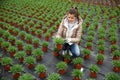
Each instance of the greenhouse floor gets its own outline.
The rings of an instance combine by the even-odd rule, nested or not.
[[[112,31],[114,31],[115,35],[112,35],[116,37],[117,37],[117,41],[115,45],[119,47],[115,50],[120,50],[120,23],[119,10],[117,7],[113,9],[107,6],[102,7],[98,5],[90,5],[83,3],[77,4],[79,3],[74,3],[75,7],[77,5],[78,8],[81,14],[79,15],[83,18],[82,31],[82,37],[80,41],[80,56],[84,61],[82,65],[83,69],[83,75],[80,80],[105,80],[105,75],[109,73],[110,72],[114,72],[113,69],[112,59],[113,57],[111,50],[112,45],[110,41],[110,30],[113,29]],[[37,34],[33,35],[32,32],[33,27],[35,31],[39,30],[43,30],[41,31],[44,32],[43,29],[47,27],[47,31],[49,32],[49,29],[54,28],[53,35],[55,35],[57,31],[58,30],[57,25],[59,25],[64,14],[73,4],[69,4],[69,2],[64,3],[64,1],[65,0],[38,0],[34,3],[33,4],[34,0],[29,0],[32,2],[30,2],[26,0],[17,0],[21,2],[22,3],[19,3],[15,0],[2,0],[0,2],[0,24],[1,22],[2,26],[0,25],[1,32],[3,30],[2,36],[0,36],[1,40],[1,45],[3,39],[3,42],[7,42],[11,43],[7,40],[3,36],[5,32],[10,31],[9,29],[15,28],[14,29],[18,30],[18,34],[19,35],[15,36],[11,33],[10,32],[10,36],[14,36],[16,40],[16,42],[20,40],[23,42],[23,46],[25,46],[30,43],[27,43],[27,40],[22,40],[20,37],[19,33],[23,31],[24,33],[25,31],[26,35],[31,35],[32,37],[32,42],[34,39],[40,39],[38,48],[42,50],[42,42],[46,41],[45,39],[45,33],[41,33],[43,37],[39,38]],[[27,73],[33,74],[31,75],[35,78],[34,80],[47,80],[47,77],[53,72],[58,73],[58,71],[56,68],[56,64],[61,61],[63,61],[62,56],[56,57],[53,54],[55,46],[52,36],[51,36],[49,41],[47,41],[49,43],[48,47],[48,51],[44,53],[41,61],[36,61],[35,66],[39,64],[43,64],[47,67],[46,74],[46,78],[42,79],[40,79],[37,73],[35,73],[35,68],[29,70],[26,63],[21,64],[15,57],[10,57],[9,51],[7,51],[3,50],[2,46],[0,46],[0,57],[4,58],[5,57],[9,57],[13,60],[13,64],[11,66],[15,64],[19,64],[23,66],[24,70],[20,73],[22,74]],[[100,38],[99,31],[101,30],[105,30],[105,35],[101,36],[105,39],[103,40],[105,44],[101,44],[105,46],[104,54],[105,58],[103,64],[99,65],[95,62],[97,62],[96,57],[99,52],[98,49],[98,41],[103,39],[103,38]],[[4,70],[4,66],[0,63],[0,80],[19,80],[13,78],[12,72]],[[70,63],[68,63],[68,67],[65,73],[66,74],[60,75],[61,79],[59,80],[73,80],[73,77],[71,76],[72,70],[76,68],[72,62],[72,57]],[[95,32],[92,35],[93,40],[91,41],[92,45],[92,49],[90,51],[90,59],[86,60],[84,59],[84,55],[83,50],[87,49],[86,44],[90,41],[86,39],[92,34],[88,33],[91,29],[91,32]],[[97,78],[90,78],[90,70],[89,65],[92,65],[90,64],[94,64],[99,67],[99,71],[97,75]],[[80,0],[83,1],[94,3],[94,1],[94,0]],[[114,17],[115,18],[109,19],[112,17],[111,13],[116,13]],[[33,43],[31,43],[32,47],[32,51],[37,48],[33,47]],[[29,31],[27,32],[25,28],[27,25],[29,29]],[[109,4],[111,0],[106,0],[105,1],[107,5],[107,1]],[[96,21],[98,28],[95,28],[95,21]],[[24,23],[23,28],[25,29],[21,29],[22,22],[23,23]],[[95,0],[96,1],[98,2],[103,1],[104,3],[104,0]],[[21,50],[16,49],[18,50],[15,51],[24,51],[25,53],[25,49]],[[16,43],[11,46],[17,47]],[[26,55],[25,58],[29,56],[33,56],[33,54],[31,55]],[[117,73],[120,77],[120,72],[116,72]],[[30,27],[32,23],[35,26]],[[59,10],[55,12],[54,12],[57,8]],[[89,26],[87,26],[87,22],[89,22]],[[51,7],[56,9],[52,10]],[[60,11],[60,14],[56,13]],[[43,19],[40,19],[42,15]],[[53,15],[57,17],[54,18]],[[63,1],[63,2],[60,3],[60,1]],[[52,26],[49,24],[52,23]],[[5,3],[1,3],[2,1]],[[21,1],[25,1],[25,3],[23,2]],[[1,6],[3,4],[5,6]],[[41,27],[38,29],[36,28]],[[8,1],[7,5],[6,3]],[[13,2],[16,1],[15,3]],[[51,6],[54,5],[53,7]],[[64,10],[63,12],[61,11]],[[41,12],[43,11],[44,13]],[[10,27],[11,27],[13,28],[9,28]]]

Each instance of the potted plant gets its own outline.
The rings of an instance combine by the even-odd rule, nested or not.
[[[4,25],[3,29],[9,32],[8,27],[11,25],[7,24],[4,24]],[[8,19],[7,17],[6,19]]]
[[[19,22],[20,21],[14,20],[13,25],[16,27],[20,26],[19,25],[18,26]]]
[[[73,69],[71,76],[72,75],[73,76],[73,80],[80,80],[80,79],[83,75],[83,71],[82,73],[79,69]]]
[[[30,28],[33,27],[34,23],[33,19],[32,21],[31,19],[28,24],[30,27]]]
[[[41,27],[39,23],[37,22],[38,23],[34,25],[36,26],[34,26],[36,30],[39,30]]]
[[[48,48],[48,44],[50,44],[46,41],[43,41],[42,44],[42,50],[45,52],[47,52]]]
[[[19,35],[21,40],[24,40],[25,38],[26,32],[24,31],[23,31],[19,32],[18,36]]]
[[[95,21],[94,23],[95,29],[98,29],[98,21]]]
[[[56,23],[56,27],[59,28],[60,22],[60,21],[59,19]]]
[[[4,67],[4,70],[7,71],[9,71],[11,66],[13,62],[11,58],[9,57],[3,57],[1,61],[1,65],[5,66]]]
[[[8,38],[10,35],[9,31],[8,30],[4,32],[2,36],[5,40],[8,40]]]
[[[25,37],[25,39],[28,44],[32,44],[32,42],[33,36],[29,34],[28,33]]]
[[[17,36],[18,35],[19,29],[16,28],[13,30],[14,34],[12,35]]]
[[[53,53],[55,57],[58,57],[59,55],[59,51],[55,46],[54,48],[54,52]]]
[[[117,73],[111,72],[107,73],[105,76],[105,80],[120,80],[120,77]]]
[[[63,42],[64,44],[64,39],[62,38],[54,38],[54,43],[55,43],[57,48],[59,49],[57,50],[61,50],[62,48]]]
[[[16,47],[12,46],[9,46],[8,51],[9,52],[11,57],[15,57],[14,56],[16,52]]]
[[[46,32],[44,35],[45,40],[48,41],[49,41],[50,33]]]
[[[26,55],[27,54],[23,51],[18,51],[17,53],[16,51],[15,58],[19,59],[19,62],[22,63],[24,62],[24,58]]]
[[[1,80],[11,80],[5,76],[6,77],[2,77]]]
[[[105,33],[100,33],[98,36],[99,39],[105,40],[105,35],[106,37]]]
[[[23,30],[24,28],[24,24],[25,23],[21,22],[19,24],[20,29]]]
[[[98,31],[98,34],[105,34],[106,31],[105,30],[103,27],[100,27]]]
[[[23,41],[19,40],[17,40],[16,43],[18,50],[23,50]]]
[[[92,42],[86,42],[85,45],[87,49],[91,50],[92,48]]]
[[[83,61],[83,59],[79,57],[76,57],[78,58],[74,58],[72,61],[74,65],[75,63],[75,68],[77,69],[81,69]]]
[[[114,67],[113,66],[113,71],[116,72],[120,72],[120,61],[118,60],[113,60],[112,63]]]
[[[71,58],[71,56],[67,53],[65,53],[65,55],[63,55],[64,60],[63,58],[64,62],[66,62],[68,64],[70,62]]]
[[[92,42],[94,38],[93,36],[87,36],[86,39],[88,42]]]
[[[48,28],[45,26],[44,26],[42,30],[43,30],[43,33],[46,33]]]
[[[32,74],[26,73],[25,73],[19,77],[18,80],[34,80],[35,79]]]
[[[104,45],[105,43],[105,41],[100,39],[100,40],[97,41],[97,45]]]
[[[36,58],[37,61],[40,61],[41,60],[43,55],[43,51],[41,49],[37,48],[38,49],[34,49],[32,53],[33,53],[33,54]]]
[[[94,33],[91,29],[91,31],[88,31],[88,35],[93,36],[94,38],[95,31]],[[94,40],[92,38],[91,36],[91,40]],[[89,38],[90,38],[90,37],[89,36]],[[88,38],[87,37],[87,39],[88,39]]]
[[[32,45],[28,44],[27,43],[24,47],[24,48],[26,51],[27,55],[31,55],[32,51]]]
[[[53,36],[54,30],[55,29],[51,28],[47,31],[50,33],[50,36]]]
[[[9,36],[8,38],[9,42],[13,45],[15,45],[15,40],[17,39],[13,36]]]
[[[1,64],[2,57],[2,53],[0,53],[0,62]]]
[[[104,54],[105,46],[106,45],[99,45],[98,48],[98,52],[102,54]]]
[[[47,78],[47,80],[60,80],[61,78],[59,74],[57,73],[52,72],[52,73],[49,74]]]
[[[97,54],[96,58],[97,60],[97,64],[102,65],[103,64],[104,56],[103,54]]]
[[[91,53],[89,49],[85,49],[82,51],[84,55],[84,59],[88,60],[89,58],[90,60],[90,55]]]
[[[25,62],[27,65],[29,69],[33,69],[34,67],[35,62],[35,58],[31,56],[27,57],[26,56]]]
[[[11,26],[9,26],[8,29],[11,34],[13,34],[13,27]]]
[[[62,62],[57,63],[56,66],[57,69],[60,75],[61,73],[61,75],[65,74],[67,68],[67,64],[66,63],[61,61]]]
[[[13,74],[13,78],[15,79],[18,79],[21,74],[21,73],[24,69],[22,65],[16,64],[14,65],[10,68],[10,70]]]
[[[89,64],[90,74],[91,79],[92,78],[96,78],[97,76],[97,72],[98,74],[99,70],[98,66],[97,66],[93,64],[91,64],[90,66]]]
[[[42,33],[42,29],[41,31],[40,29],[36,31],[36,33],[39,39],[40,37],[41,39]]]
[[[40,19],[37,23],[37,25],[36,29],[40,29],[42,27],[42,23],[43,23]]]
[[[119,49],[119,46],[115,44],[114,44],[110,46],[111,50],[111,53],[114,51]]]
[[[119,50],[115,50],[112,54],[113,56],[113,60],[119,60],[120,54]]]
[[[33,27],[29,29],[31,30],[30,31],[32,35],[36,35],[35,32],[35,28]]]
[[[2,44],[4,41],[4,40],[1,36],[0,39],[0,49],[2,45]]]
[[[105,22],[103,22],[103,25],[102,25],[105,30],[106,30],[107,26],[106,27],[107,23]]]
[[[39,47],[39,42],[41,41],[37,38],[33,39],[33,44],[35,48]]]
[[[39,75],[39,78],[43,78],[42,79],[46,77],[46,73],[47,67],[46,66],[42,64],[38,64],[35,68],[36,73],[40,74]]]
[[[109,33],[109,35],[110,37],[117,36],[116,30],[112,28],[110,28]]]
[[[27,24],[25,27],[24,25],[24,29],[28,34],[29,30],[29,26]]]
[[[90,23],[90,18],[87,18],[85,22],[86,23],[86,27],[89,27]]]
[[[8,51],[8,46],[9,48],[10,44],[11,43],[4,41],[1,45],[4,50],[4,51]]]
[[[117,36],[111,36],[110,38],[111,44],[116,44],[117,40],[118,40]]]
[[[4,30],[0,28],[0,36],[1,38],[4,32]]]

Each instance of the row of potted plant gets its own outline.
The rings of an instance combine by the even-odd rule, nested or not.
[[[20,76],[20,72],[24,71],[23,70],[23,67],[21,65],[17,64],[15,65],[14,65],[10,67],[9,68],[9,69],[8,68],[8,66],[4,69],[7,70],[9,70],[14,74],[13,75],[14,78],[18,78]],[[46,65],[38,64],[35,68],[36,73],[41,73],[39,76],[41,78],[45,78],[46,76],[47,75],[42,76],[42,75],[41,71],[42,73],[43,71],[44,75],[47,69],[45,66]],[[90,73],[90,77],[94,78],[97,77],[95,73],[98,73],[99,69],[96,65],[91,64],[89,67],[91,69],[89,70],[93,72]],[[64,62],[60,62],[56,64],[56,68],[59,70],[65,70],[66,70],[67,66],[68,65]],[[79,78],[82,77],[83,73],[81,72],[79,71],[81,70],[76,69],[72,71],[72,76],[76,77],[74,78]],[[4,57],[1,62],[3,64],[1,65],[6,65],[6,63],[9,64],[13,63],[12,62],[12,60],[10,58],[6,57]],[[115,70],[120,70],[119,67],[120,69],[119,63],[120,65],[120,62],[118,61],[113,61],[113,65],[119,68],[117,69],[115,67],[113,68],[115,72],[117,72]],[[72,61],[75,63],[76,63],[75,60],[79,58],[77,58]],[[61,73],[61,71],[60,72],[60,74],[63,74],[65,73]],[[32,57],[30,61],[29,59],[29,63],[32,59]],[[75,80],[77,79],[73,79]],[[18,74],[15,74],[16,73]]]

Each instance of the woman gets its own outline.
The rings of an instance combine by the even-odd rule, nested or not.
[[[58,38],[62,37],[66,41],[64,45],[63,43],[63,49],[62,47],[63,53],[62,51],[63,55],[67,52],[66,51],[68,46],[69,46],[69,52],[70,50],[69,54],[72,56],[79,56],[80,54],[80,50],[78,44],[80,42],[82,31],[82,23],[83,21],[79,16],[77,7],[72,7],[67,13],[62,20],[62,21],[59,27],[56,37]]]

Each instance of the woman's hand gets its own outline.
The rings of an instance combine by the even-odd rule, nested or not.
[[[65,41],[66,43],[70,43],[71,42],[71,38],[66,38]]]

